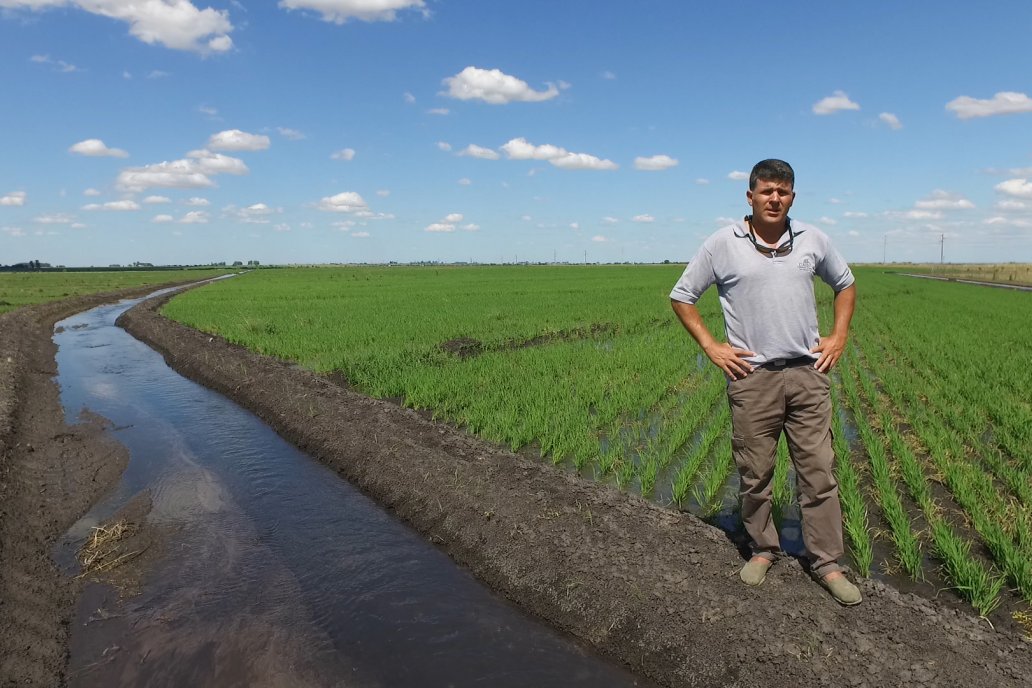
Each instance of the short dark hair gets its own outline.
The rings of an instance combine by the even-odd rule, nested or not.
[[[795,176],[793,168],[785,161],[777,159],[768,159],[758,162],[752,169],[749,180],[749,186],[750,190],[754,190],[758,181],[762,179],[766,181],[781,181],[786,182],[794,187]]]

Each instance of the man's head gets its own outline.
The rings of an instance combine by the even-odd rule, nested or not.
[[[749,189],[746,193],[748,203],[752,209],[752,220],[754,225],[762,228],[783,229],[790,209],[794,200],[794,171],[788,163],[773,158],[756,163],[751,172]]]
[[[786,182],[790,187],[794,187],[794,182],[795,178],[793,169],[787,162],[776,159],[768,159],[758,162],[752,169],[749,180],[749,186],[750,190],[755,190],[757,184],[760,180]]]

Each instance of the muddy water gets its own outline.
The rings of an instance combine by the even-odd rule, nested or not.
[[[71,629],[70,686],[627,686],[648,684],[510,606],[340,478],[281,439],[256,417],[169,369],[159,355],[112,324],[135,300],[97,308],[59,323],[55,336],[62,401],[71,422],[87,409],[112,421],[112,433],[132,454],[118,489],[72,528],[54,554],[70,574],[76,571],[74,552],[91,530],[136,497],[149,494],[151,509],[144,526],[162,541],[147,554],[154,561],[131,593],[92,583],[84,595]]]

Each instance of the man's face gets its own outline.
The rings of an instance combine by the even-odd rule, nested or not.
[[[793,187],[789,182],[758,179],[755,188],[747,191],[747,200],[752,208],[754,220],[761,221],[766,224],[780,223],[786,219],[794,199]]]

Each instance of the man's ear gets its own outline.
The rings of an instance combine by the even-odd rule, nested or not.
[[[751,206],[751,201],[753,194],[752,190],[748,189],[747,191],[746,189],[746,197],[747,201]]]

